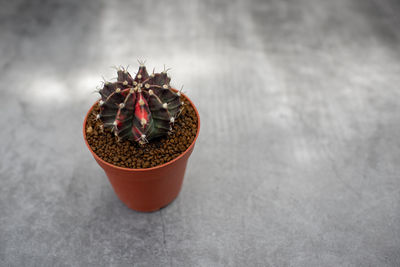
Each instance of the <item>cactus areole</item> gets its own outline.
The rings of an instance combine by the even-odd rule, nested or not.
[[[183,105],[180,99],[180,92],[171,91],[170,80],[166,70],[160,73],[153,73],[149,75],[144,65],[141,63],[139,69],[134,79],[123,67],[117,70],[117,82],[105,82],[103,88],[99,90],[101,97],[99,103],[100,107],[100,111],[96,118],[101,120],[105,128],[110,128],[118,138],[118,140],[128,140],[137,142],[142,145],[147,143],[149,140],[166,135],[172,131],[175,120],[180,113]]]

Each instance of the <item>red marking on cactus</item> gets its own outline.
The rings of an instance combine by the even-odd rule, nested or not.
[[[118,109],[115,119],[114,124],[117,128],[118,130],[122,124],[122,122],[121,122],[122,120],[120,120],[121,115],[121,111],[119,110]]]
[[[145,72],[146,71],[144,67],[140,67],[138,73],[138,74],[142,74],[142,76]]]
[[[125,121],[125,116],[120,113],[120,110],[117,115],[116,122],[117,120],[117,126],[119,130],[123,124],[124,119]]]
[[[136,117],[139,121],[146,120],[146,123],[149,119],[149,113],[147,112],[148,108],[148,104],[143,95],[141,92],[138,92],[137,95],[137,100],[135,108],[135,115]],[[146,125],[143,125],[143,127],[144,129]]]
[[[129,87],[127,88],[122,91],[121,90],[121,95],[124,97],[126,97],[128,94],[131,88]]]
[[[137,127],[133,126],[132,129],[132,131],[135,141],[139,141],[141,139],[142,133]]]

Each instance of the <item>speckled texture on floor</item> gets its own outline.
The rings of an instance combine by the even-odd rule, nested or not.
[[[400,4],[395,0],[321,0],[178,1],[84,1],[74,0],[37,1],[2,1],[0,9],[0,125],[0,266],[318,266],[400,266],[400,16]],[[179,89],[181,85],[199,109],[202,122],[201,132],[189,162],[181,194],[173,203],[161,211],[148,214],[131,211],[118,200],[103,171],[98,166],[85,146],[82,136],[82,119],[98,95],[92,93],[103,76],[113,78],[112,65],[135,65],[138,58],[147,60],[147,66],[159,69],[165,64],[172,68],[173,85]]]

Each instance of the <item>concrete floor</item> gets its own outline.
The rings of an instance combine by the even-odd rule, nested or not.
[[[400,3],[395,0],[346,0],[324,1],[316,0],[182,1],[22,1],[3,1],[0,7],[0,125],[0,266],[400,266]],[[189,163],[181,194],[172,204],[160,211],[148,214],[131,211],[118,200],[104,173],[98,166],[85,146],[81,132],[83,117],[98,95],[92,94],[102,77],[114,77],[112,65],[131,65],[135,71],[137,59],[147,59],[147,66],[161,70],[164,63],[171,68],[172,84],[179,87],[184,83],[186,92],[197,105],[202,119],[201,133]]]

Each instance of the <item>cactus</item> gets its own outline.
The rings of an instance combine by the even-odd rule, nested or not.
[[[124,140],[129,140],[137,142],[142,145],[152,139],[166,135],[172,132],[172,128],[177,117],[181,112],[183,104],[180,99],[181,93],[171,90],[170,79],[167,74],[167,69],[160,73],[153,73],[149,75],[144,65],[141,61],[139,69],[134,79],[128,72],[127,69],[121,68],[117,69],[117,82],[104,82],[103,88],[99,90],[101,97],[99,103],[100,111],[96,118],[101,120],[104,128],[110,128],[118,138],[119,141]]]

